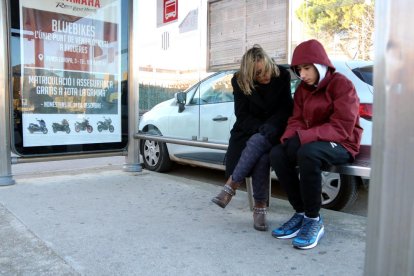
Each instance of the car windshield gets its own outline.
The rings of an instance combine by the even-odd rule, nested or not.
[[[366,67],[362,67],[356,68],[352,70],[356,76],[364,82],[372,86],[373,84],[373,66],[364,66]]]

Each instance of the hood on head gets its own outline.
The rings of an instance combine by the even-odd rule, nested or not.
[[[329,71],[335,71],[335,68],[331,62],[322,44],[318,40],[313,39],[300,43],[295,49],[292,56],[291,66],[293,70],[295,66],[303,64],[318,64],[327,66]]]

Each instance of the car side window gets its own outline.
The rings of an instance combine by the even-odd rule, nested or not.
[[[191,104],[213,104],[217,103],[230,102],[234,100],[233,96],[233,92],[231,84],[231,79],[233,75],[232,72],[227,72],[227,71],[216,75],[206,80],[200,84],[199,89],[199,93],[195,94],[190,103]]]
[[[353,69],[352,72],[360,79],[364,82],[372,86],[373,84],[373,66],[367,66],[365,67],[361,67]]]
[[[293,97],[296,90],[301,81],[298,77],[292,70],[290,67],[288,70],[289,74],[290,72],[291,82],[290,80],[291,93],[292,97]]]

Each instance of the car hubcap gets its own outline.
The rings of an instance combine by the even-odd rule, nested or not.
[[[154,166],[158,163],[160,154],[160,150],[159,147],[158,142],[152,141],[145,141],[144,148],[144,157],[146,161],[149,165]]]
[[[340,181],[339,174],[335,173],[323,172],[322,175],[322,204],[325,205],[331,203],[338,196],[340,189]]]

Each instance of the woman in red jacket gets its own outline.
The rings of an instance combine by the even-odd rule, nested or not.
[[[281,138],[281,143],[272,148],[270,155],[271,164],[279,180],[286,192],[290,203],[295,211],[294,216],[280,227],[273,230],[271,235],[280,239],[294,238],[292,243],[295,248],[306,249],[315,247],[324,233],[324,226],[319,212],[321,207],[321,169],[324,164],[334,165],[346,163],[352,161],[359,150],[362,129],[359,124],[359,100],[352,82],[343,75],[336,72],[321,43],[316,40],[309,40],[298,45],[293,52],[291,67],[299,77],[301,81],[294,95],[294,106],[293,115],[289,118],[287,127]],[[299,169],[299,177],[297,171],[297,165]]]

